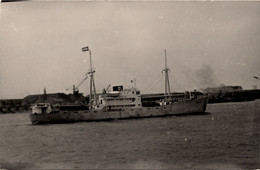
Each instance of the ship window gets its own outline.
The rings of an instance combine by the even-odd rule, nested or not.
[[[102,104],[102,100],[100,100],[100,104]]]

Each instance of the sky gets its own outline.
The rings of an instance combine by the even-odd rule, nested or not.
[[[250,90],[255,85],[260,89],[260,81],[253,78],[253,76],[260,76],[260,2],[252,2],[168,2],[82,2],[43,1],[37,2],[26,1],[22,2],[2,3],[0,18],[0,95],[1,99],[16,98],[22,98],[30,94],[36,94],[43,93],[44,86],[49,94],[58,92],[71,93],[72,85],[76,85],[85,78],[86,74],[90,68],[89,63],[89,53],[80,51],[82,47],[88,46],[92,53],[92,60],[95,71],[95,84],[98,93],[109,85],[124,85],[125,88],[132,87],[131,80],[136,79],[136,86],[143,93],[153,93],[164,92],[164,78],[162,72],[165,66],[164,55],[164,50],[167,49],[167,63],[170,70],[170,77],[171,91],[181,91],[198,89],[223,85],[238,85]],[[79,87],[80,93],[89,94],[89,78]]]

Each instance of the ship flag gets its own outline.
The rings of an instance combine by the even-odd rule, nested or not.
[[[83,52],[88,51],[89,51],[89,47],[87,46],[85,47],[83,47],[82,50]]]
[[[253,76],[254,78],[260,80],[260,78],[256,76]]]

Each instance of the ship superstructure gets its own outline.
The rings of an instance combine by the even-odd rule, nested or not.
[[[123,89],[123,86],[121,85],[119,86],[113,86],[113,91],[100,95],[99,94],[98,100],[98,104],[99,104],[97,109],[114,110],[124,109],[125,108],[142,107],[141,96],[140,91],[135,88],[127,89]]]

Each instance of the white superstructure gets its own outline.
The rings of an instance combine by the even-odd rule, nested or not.
[[[140,91],[135,88],[125,89],[123,89],[123,86],[114,86],[113,89],[113,91],[100,95],[98,99],[98,109],[113,110],[117,110],[125,108],[136,107],[142,107]]]

